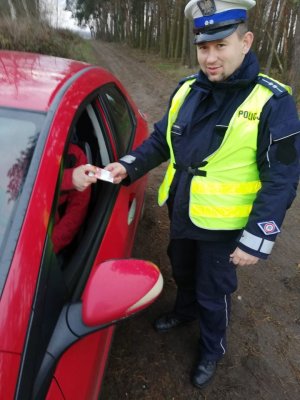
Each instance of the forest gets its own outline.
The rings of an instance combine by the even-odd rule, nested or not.
[[[184,8],[189,0],[65,0],[66,9],[71,11],[79,26],[89,26],[95,32],[96,38],[107,41],[123,42],[134,48],[138,48],[146,52],[159,54],[163,58],[172,59],[190,67],[196,65],[195,49],[193,42],[192,23],[184,17]],[[249,13],[249,27],[255,34],[254,50],[258,56],[263,70],[267,74],[272,71],[273,76],[292,85],[295,94],[298,98],[300,91],[300,70],[297,66],[297,62],[300,58],[300,0],[256,0],[256,6]],[[0,14],[13,18],[30,17],[39,19],[43,17],[43,12],[47,3],[45,0],[1,0]]]

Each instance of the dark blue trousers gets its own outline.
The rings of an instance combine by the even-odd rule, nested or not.
[[[225,354],[226,348],[226,329],[230,318],[231,298],[231,294],[237,289],[237,282],[236,267],[229,260],[229,256],[236,247],[236,243],[233,239],[227,242],[207,242],[198,240],[180,239],[175,239],[170,242],[168,249],[168,254],[171,261],[173,276],[177,285],[177,295],[174,308],[175,312],[185,318],[190,319],[198,318],[200,326],[200,337],[201,357],[211,360],[217,361]]]

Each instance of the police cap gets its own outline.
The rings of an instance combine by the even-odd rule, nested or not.
[[[222,39],[231,35],[237,28],[238,24],[247,20],[247,11],[256,5],[256,0],[190,0],[185,8],[185,16],[194,21],[195,44]]]

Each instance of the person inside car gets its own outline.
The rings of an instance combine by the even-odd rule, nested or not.
[[[72,242],[80,228],[85,218],[87,213],[91,195],[91,187],[87,186],[82,190],[78,190],[74,184],[74,178],[76,180],[76,176],[78,172],[82,173],[82,169],[87,163],[87,158],[83,150],[76,144],[70,142],[66,158],[64,171],[61,184],[57,210],[53,229],[52,238],[54,251],[57,255]]]

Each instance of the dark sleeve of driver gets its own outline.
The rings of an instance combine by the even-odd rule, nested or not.
[[[257,162],[262,186],[258,193],[251,212],[248,222],[239,239],[238,246],[244,251],[257,257],[265,259],[271,253],[276,237],[280,233],[282,224],[287,210],[291,205],[295,197],[299,179],[300,134],[300,124],[295,104],[291,95],[286,95],[280,98],[272,98],[265,107],[260,123],[258,142]]]

